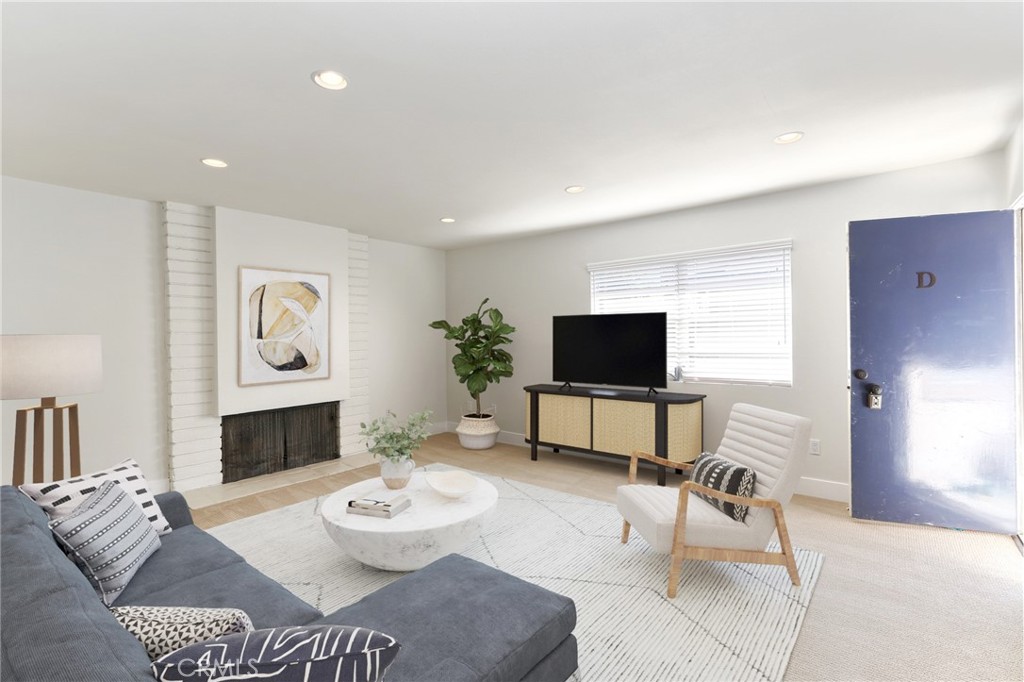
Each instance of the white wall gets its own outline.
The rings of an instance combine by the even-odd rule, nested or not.
[[[427,409],[432,411],[436,430],[444,431],[447,417],[445,386],[447,371],[446,347],[442,334],[428,327],[429,322],[445,317],[445,253],[438,250],[370,239],[370,372],[373,379],[370,385],[370,417],[375,418],[390,410],[402,418],[411,413]]]
[[[349,329],[348,270],[348,232],[344,229],[217,207],[215,215],[218,380],[217,384],[218,406],[220,415],[342,400],[349,396],[348,333]],[[329,276],[329,378],[260,385],[239,386],[239,266],[325,274]]]
[[[1007,185],[1007,206],[1020,206],[1024,196],[1024,122],[1018,125],[1005,149]]]
[[[3,285],[2,330],[3,334],[56,333],[101,334],[103,347],[104,381],[101,393],[57,398],[79,402],[82,463],[85,470],[104,468],[129,457],[135,458],[155,488],[167,488],[166,442],[165,335],[163,253],[160,212],[157,204],[4,177],[2,181],[2,275]],[[7,484],[11,477],[15,409],[39,403],[31,400],[3,401],[2,480]]]
[[[647,218],[442,253],[435,250],[374,240],[370,242],[369,380],[372,416],[391,409],[401,414],[426,408],[434,411],[436,423],[462,414],[468,396],[450,371],[449,352],[438,332],[425,327],[431,319],[459,319],[488,295],[519,330],[514,337],[515,376],[487,390],[484,402],[496,404],[505,439],[521,443],[524,419],[523,385],[550,381],[550,320],[552,315],[590,312],[586,263],[786,237],[794,238],[795,385],[791,388],[737,387],[686,383],[681,390],[708,394],[704,437],[709,448],[718,444],[730,404],[742,399],[805,414],[815,420],[814,437],[822,439],[822,457],[810,458],[806,477],[803,490],[829,496],[844,494],[849,478],[846,264],[846,226],[853,219],[1002,208],[1006,206],[1006,155],[997,153],[955,162]],[[158,204],[4,177],[2,191],[2,333],[98,333],[104,337],[104,391],[76,398],[81,406],[84,468],[95,470],[133,456],[159,488],[167,478],[167,427],[163,248]],[[10,481],[14,410],[33,401],[3,401],[2,481]]]
[[[2,254],[0,328],[1,333],[101,333],[104,347],[104,389],[99,394],[65,397],[80,403],[83,469],[92,471],[134,456],[155,488],[166,489],[168,464],[165,278],[160,208],[159,204],[4,177],[2,181]],[[436,421],[444,421],[446,365],[444,342],[426,324],[444,315],[444,253],[431,249],[371,240],[369,299],[369,382],[374,415],[388,408],[402,414],[426,408],[434,411]],[[15,410],[34,401],[2,401],[3,429],[0,438],[3,483],[10,482]]]
[[[810,457],[800,491],[834,499],[847,499],[849,478],[847,274],[846,238],[849,220],[1005,208],[1005,161],[1001,152],[960,161],[785,192],[667,214],[451,251],[447,260],[447,308],[452,319],[465,315],[488,296],[517,330],[512,347],[516,375],[488,389],[483,401],[496,404],[504,441],[522,443],[525,418],[524,385],[551,382],[551,316],[590,313],[588,263],[787,238],[793,238],[794,378],[793,387],[735,386],[692,383],[677,385],[673,390],[705,394],[705,447],[717,448],[731,404],[742,400],[807,416],[813,420],[813,437],[821,440],[821,457]],[[448,408],[452,416],[463,412],[466,392],[449,371]]]

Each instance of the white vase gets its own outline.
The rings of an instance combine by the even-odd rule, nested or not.
[[[464,415],[456,429],[461,446],[467,449],[479,450],[493,447],[496,442],[500,430],[493,415],[476,416],[472,415]]]
[[[415,462],[410,458],[395,460],[387,458],[383,458],[380,463],[381,477],[388,488],[397,490],[405,487],[408,483],[415,468]]]

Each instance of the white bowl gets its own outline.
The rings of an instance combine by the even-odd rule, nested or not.
[[[473,476],[462,471],[452,470],[453,471],[429,472],[425,474],[428,484],[437,492],[443,496],[454,499],[459,498],[472,491],[477,486],[477,479]]]

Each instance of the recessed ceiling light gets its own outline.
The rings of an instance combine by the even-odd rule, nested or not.
[[[564,191],[567,193],[574,194],[582,193],[585,189],[585,186],[576,185],[566,187]]]
[[[801,140],[804,135],[803,131],[790,131],[779,135],[774,138],[774,143],[782,145],[791,144]]]
[[[210,167],[217,168],[226,168],[228,165],[228,163],[220,159],[212,158],[205,158],[200,160],[202,163]]]
[[[454,218],[448,217],[442,217],[444,218],[440,218],[440,222],[445,223],[452,223],[456,222]]]
[[[323,88],[331,90],[343,90],[348,84],[346,79],[341,73],[331,70],[321,70],[312,73],[311,77],[316,84]]]

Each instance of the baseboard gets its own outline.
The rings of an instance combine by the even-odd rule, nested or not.
[[[524,434],[503,430],[498,434],[498,442],[511,445],[528,446]]]
[[[798,483],[796,493],[803,495],[840,502],[850,504],[850,484],[827,480],[807,477],[802,477]]]
[[[849,504],[850,498],[849,484],[829,480],[806,477],[801,477],[796,490],[797,494]],[[499,434],[497,439],[500,443],[512,445],[527,446],[524,434],[506,430],[502,430]],[[606,459],[599,455],[590,455],[586,453],[577,453],[566,450],[566,454],[571,454],[576,456]],[[448,422],[448,432],[454,432],[458,422]],[[542,448],[548,450],[551,448]]]
[[[497,441],[501,443],[513,445],[526,445],[524,434],[501,430],[498,435]],[[450,422],[446,422],[444,431],[452,433],[456,432],[459,422]]]
[[[806,477],[801,477],[795,492],[799,494],[843,503],[848,505],[850,501],[850,493],[849,484],[829,480]],[[524,434],[502,430],[498,438],[499,442],[512,445],[526,445]],[[603,460],[608,461],[606,456],[574,452],[566,449],[565,454],[579,457]],[[542,446],[541,450],[551,450]]]

